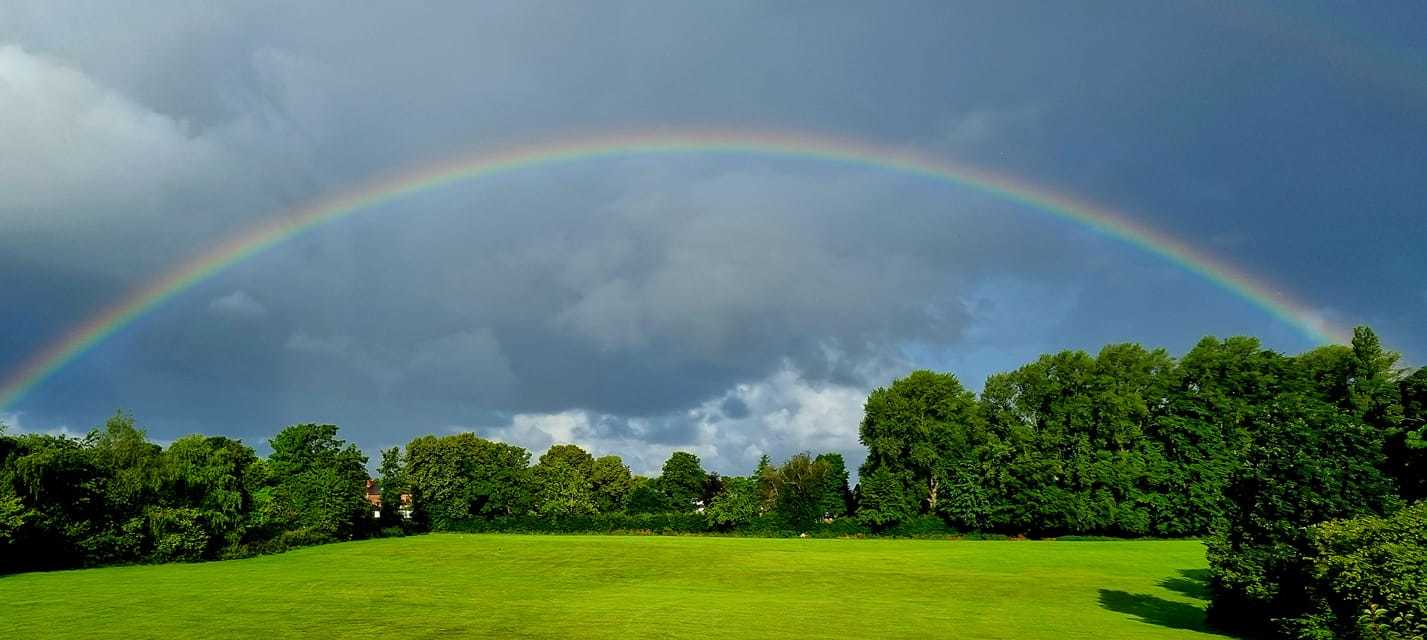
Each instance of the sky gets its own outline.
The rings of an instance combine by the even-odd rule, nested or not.
[[[77,327],[183,264],[299,206],[449,158],[622,132],[797,132],[893,148],[986,171],[1109,207],[1299,302],[1306,318],[1341,326],[1368,323],[1413,366],[1427,359],[1427,47],[1427,5],[1417,2],[984,3],[672,2],[292,3],[1,1],[0,6],[0,380]],[[423,434],[468,431],[540,451],[559,442],[623,456],[637,473],[653,473],[673,450],[691,451],[720,474],[748,474],[760,456],[840,450],[854,468],[863,458],[856,431],[867,392],[919,367],[953,372],[971,389],[1046,352],[1131,341],[1181,354],[1204,336],[1252,335],[1289,354],[1317,346],[1303,330],[1163,256],[1011,200],[896,171],[802,157],[689,153],[589,158],[423,189],[292,237],[178,293],[70,361],[0,411],[10,430],[85,432],[123,408],[161,442],[195,431],[239,437],[258,447],[286,424],[329,421],[370,454]]]

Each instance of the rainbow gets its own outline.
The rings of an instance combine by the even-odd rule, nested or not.
[[[1161,257],[1231,292],[1298,330],[1313,343],[1345,342],[1344,333],[1316,317],[1307,307],[1247,273],[1115,211],[1023,180],[908,150],[861,141],[798,133],[703,130],[624,132],[555,141],[455,157],[410,171],[391,174],[354,189],[313,200],[236,235],[160,276],[59,337],[23,363],[0,383],[0,411],[11,407],[30,390],[120,330],[176,296],[232,266],[311,229],[427,189],[458,182],[560,164],[630,156],[716,154],[807,159],[909,175],[971,189],[1067,220]]]

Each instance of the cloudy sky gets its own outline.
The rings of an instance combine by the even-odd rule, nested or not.
[[[450,157],[615,131],[797,131],[865,141],[970,165],[1104,204],[1252,275],[1337,324],[1370,323],[1415,365],[1427,358],[1427,47],[1427,5],[1418,2],[1180,3],[964,3],[656,2],[363,3],[335,2],[133,3],[0,0],[0,379],[66,332],[187,260],[302,203]],[[423,434],[468,430],[540,450],[558,441],[623,455],[637,471],[652,471],[673,449],[693,450],[718,472],[746,474],[761,453],[838,450],[860,462],[856,428],[866,391],[916,367],[955,371],[970,388],[1045,351],[1131,340],[1181,353],[1203,335],[1252,334],[1289,353],[1315,346],[1296,328],[1163,258],[1020,205],[918,177],[808,159],[690,154],[610,157],[532,169],[418,192],[295,237],[183,292],[73,361],[0,413],[12,429],[84,431],[124,407],[161,440],[196,431],[236,435],[256,445],[289,422],[332,421],[369,452]]]

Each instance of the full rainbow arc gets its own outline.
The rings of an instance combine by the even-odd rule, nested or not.
[[[1345,331],[1328,325],[1303,305],[1244,271],[1114,211],[1024,180],[906,150],[860,141],[797,133],[703,130],[625,132],[563,140],[464,156],[371,181],[356,189],[314,200],[237,235],[159,277],[61,336],[26,361],[0,384],[0,411],[10,408],[23,396],[66,365],[161,304],[239,262],[313,228],[420,191],[460,181],[559,164],[628,156],[712,154],[799,158],[894,172],[943,182],[997,197],[1083,226],[1159,256],[1245,300],[1300,332],[1313,343],[1346,342]]]

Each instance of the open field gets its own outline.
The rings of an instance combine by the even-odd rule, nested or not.
[[[0,638],[562,637],[781,638],[795,637],[1116,638],[1210,638],[1201,626],[1203,546],[1193,541],[1058,542],[756,539],[697,537],[546,536],[438,534],[327,545],[246,560],[180,565],[139,566],[17,575],[0,578]]]

